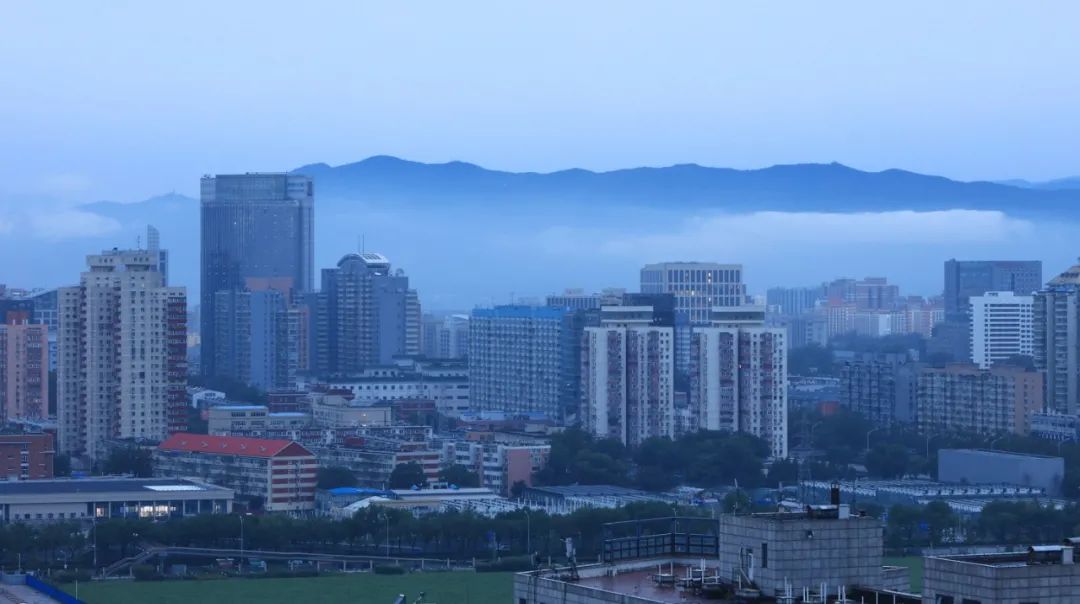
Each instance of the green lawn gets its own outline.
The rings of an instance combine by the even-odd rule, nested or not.
[[[411,604],[422,590],[427,593],[423,601],[435,604],[499,604],[512,602],[512,573],[477,573],[463,572],[415,573],[397,576],[362,574],[310,578],[198,580],[147,582],[118,581],[79,583],[79,598],[90,604],[113,604],[136,603],[169,604],[330,604],[349,603],[392,604],[397,594],[406,593]],[[70,593],[74,593],[74,585],[64,587]]]
[[[909,556],[911,557],[885,557],[882,564],[894,566],[902,566],[910,569],[911,591],[915,593],[921,593],[923,582],[923,557]]]

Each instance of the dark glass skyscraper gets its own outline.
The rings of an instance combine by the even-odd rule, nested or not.
[[[313,183],[309,177],[282,173],[250,173],[252,174],[207,176],[201,181],[201,361],[203,375],[217,375],[215,331],[215,296],[218,292],[243,291],[253,279],[263,282],[271,280],[279,290],[288,290],[293,297],[314,290],[313,239]]]
[[[1042,288],[1042,261],[969,261],[947,260],[944,265],[944,297],[946,320],[966,322],[969,312],[969,299],[973,296],[980,296],[990,291],[1010,291],[1017,295],[1029,295]]]

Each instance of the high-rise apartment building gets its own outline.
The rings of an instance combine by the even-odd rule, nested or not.
[[[1000,434],[1011,433],[1026,435],[1030,432],[1031,416],[1042,409],[1043,391],[1043,378],[1041,373],[1010,365],[997,365],[985,370],[970,364],[954,364],[941,368],[925,368],[919,372],[916,411],[917,423],[920,433],[952,432],[986,434]]]
[[[300,364],[300,356],[306,345],[301,338],[303,314],[299,308],[289,303],[288,293],[272,289],[260,289],[255,291],[220,291],[215,295],[216,319],[214,325],[217,357],[215,363],[218,373],[265,391],[276,390],[294,389]]]
[[[1003,292],[991,291],[982,295],[970,297],[971,360],[982,369],[987,369],[995,363],[1016,356],[1033,356],[1034,331],[1033,326],[1033,310],[1034,298],[1029,295],[1017,295],[1012,292]]]
[[[694,428],[701,430],[724,430],[750,433],[768,442],[773,458],[787,458],[787,356],[786,329],[764,326],[764,308],[747,306],[741,308],[714,308],[709,327],[695,328],[692,341],[690,405]]]
[[[582,403],[579,418],[584,429],[600,438],[615,438],[628,445],[637,445],[652,437],[675,437],[674,381],[674,325],[673,300],[670,296],[642,295],[633,300],[625,300],[623,305],[601,307],[600,326],[584,327],[581,378]]]
[[[13,313],[9,313],[8,324],[0,324],[0,418],[5,420],[24,419],[43,419],[48,417],[49,386],[48,373],[49,369],[48,330],[46,325],[28,323],[25,318],[21,320]]]
[[[944,307],[947,320],[965,322],[970,308],[970,297],[980,296],[990,291],[1003,292],[1011,292],[1017,295],[1029,295],[1042,288],[1042,261],[960,261],[954,259],[944,262]]]
[[[409,288],[409,280],[401,270],[392,271],[390,261],[379,253],[346,254],[335,268],[322,270],[322,291],[318,293],[313,315],[315,326],[313,330],[316,371],[322,375],[357,373],[370,366],[391,364],[397,356],[419,356],[421,341],[421,311],[416,291]]]
[[[186,296],[184,288],[163,286],[157,258],[146,250],[113,251],[87,257],[88,270],[81,275],[80,285],[59,289],[58,431],[60,451],[98,461],[106,454],[106,442],[115,439],[161,440],[186,426]]]
[[[743,269],[742,264],[725,264],[706,262],[667,262],[647,265],[640,270],[640,292],[647,294],[672,294],[675,298],[675,318],[676,374],[682,376],[688,376],[690,369],[692,327],[708,325],[713,307],[730,307],[743,305],[747,302],[746,288],[742,281]]]
[[[1080,414],[1080,263],[1068,269],[1047,283],[1045,288],[1035,294],[1033,305],[1033,350],[1036,366],[1045,376],[1045,402],[1047,411],[1063,414],[1075,415]]]
[[[253,174],[208,176],[201,181],[201,370],[204,375],[220,375],[215,364],[219,357],[214,330],[216,293],[223,291],[241,291],[249,278],[286,280],[291,300],[314,289],[313,238],[313,183],[309,177],[282,173],[251,173]]]
[[[916,395],[919,364],[912,362],[907,353],[853,353],[840,359],[840,401],[841,405],[862,415],[875,426],[887,426],[897,423],[912,424],[915,420]]]
[[[579,384],[573,383],[581,368],[572,367],[575,359],[574,349],[581,344],[576,340],[572,313],[562,309],[532,306],[508,305],[473,310],[469,323],[469,362],[471,407],[479,411],[501,411],[511,413],[539,413],[560,421],[577,412]]]

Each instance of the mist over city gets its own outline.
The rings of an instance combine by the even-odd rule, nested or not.
[[[1077,6],[1070,3],[910,2],[901,4],[593,3],[174,2],[93,4],[63,1],[9,5],[0,19],[0,407],[0,601],[54,604],[237,602],[510,603],[1047,604],[1080,599],[1080,198]]]

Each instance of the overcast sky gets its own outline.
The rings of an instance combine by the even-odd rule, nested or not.
[[[131,201],[174,190],[194,196],[202,173],[288,169],[310,162],[346,163],[381,153],[425,161],[465,160],[500,169],[545,171],[571,167],[600,169],[688,162],[746,168],[782,163],[839,161],[869,171],[897,167],[962,179],[1053,178],[1076,174],[1080,108],[1080,4],[1069,2],[788,2],[533,2],[185,2],[6,2],[0,29],[0,200],[45,196],[68,202],[102,199]]]

